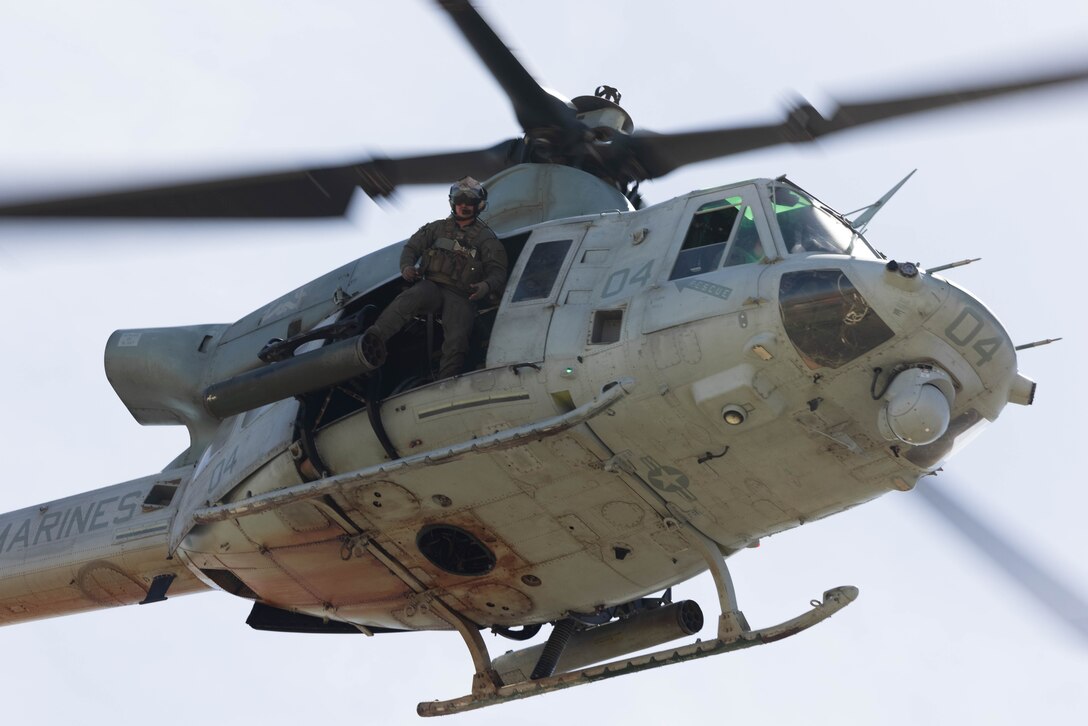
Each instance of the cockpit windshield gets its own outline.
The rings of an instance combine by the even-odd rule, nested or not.
[[[818,252],[849,255],[871,259],[880,259],[860,234],[827,208],[795,187],[781,183],[774,186],[774,203],[775,217],[788,251],[792,254]]]

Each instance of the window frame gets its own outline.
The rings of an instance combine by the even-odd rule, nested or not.
[[[721,271],[733,250],[742,222],[745,209],[751,210],[756,233],[763,250],[763,257],[758,261],[729,265],[730,268],[738,268],[772,259],[778,255],[777,245],[764,217],[766,212],[755,186],[749,185],[716,190],[689,197],[676,228],[676,235],[662,269],[663,282],[673,282]],[[740,210],[720,255],[715,268],[686,275],[674,276],[674,271],[682,253],[686,251],[683,247],[698,211],[704,207],[715,202],[724,202],[734,197],[740,197],[740,203],[727,205]]]

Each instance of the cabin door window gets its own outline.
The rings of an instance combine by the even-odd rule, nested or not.
[[[493,329],[488,350],[487,367],[543,361],[546,340],[561,283],[570,266],[573,253],[578,247],[586,231],[586,223],[563,225],[534,231],[513,269]]]

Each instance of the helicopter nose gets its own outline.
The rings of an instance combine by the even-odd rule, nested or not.
[[[893,371],[878,412],[877,428],[885,440],[905,442],[911,447],[904,455],[917,466],[933,470],[998,417],[1007,403],[1030,404],[1034,396],[1035,383],[1018,372],[1016,349],[1003,325],[986,305],[968,291],[939,276],[929,274],[908,263],[889,262],[881,274],[882,291],[874,290],[875,304],[895,328],[897,341],[884,363],[885,369]]]
[[[952,377],[954,391],[941,386],[951,403],[955,395],[974,393],[987,398],[987,418],[992,420],[1007,402],[1029,405],[1034,397],[1035,383],[1018,372],[1016,349],[1003,325],[984,303],[968,291],[942,277],[925,272],[913,263],[892,261],[886,263],[881,277],[882,289],[876,292],[880,307],[900,335],[916,338],[919,342],[920,362],[935,362]],[[912,331],[911,319],[920,327],[918,331]],[[907,325],[902,328],[894,320]]]
[[[960,391],[975,390],[980,404],[984,405],[986,417],[993,421],[1007,402],[1029,405],[1034,397],[1035,383],[1019,373],[1016,349],[1007,331],[998,319],[984,303],[968,291],[940,277],[925,274],[922,295],[942,287],[947,291],[941,304],[921,325],[933,338],[933,349],[939,360],[947,360],[947,371],[952,374]]]
[[[997,417],[1008,402],[1031,403],[1035,383],[1018,373],[1016,351],[1004,327],[983,303],[963,289],[910,263],[856,260],[826,266],[785,269],[779,281],[779,305],[784,331],[808,369],[828,371],[839,379],[855,381],[854,372],[865,372],[869,384],[863,394],[852,381],[843,396],[858,396],[858,416],[869,420],[880,437],[892,443],[908,445],[903,455],[922,468],[932,469]]]

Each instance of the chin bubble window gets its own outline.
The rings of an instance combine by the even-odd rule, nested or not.
[[[893,332],[869,305],[862,295],[840,269],[824,269],[785,273],[782,277],[779,292],[780,311],[786,333],[808,367],[814,369],[821,367],[838,368],[880,345],[893,337]]]

